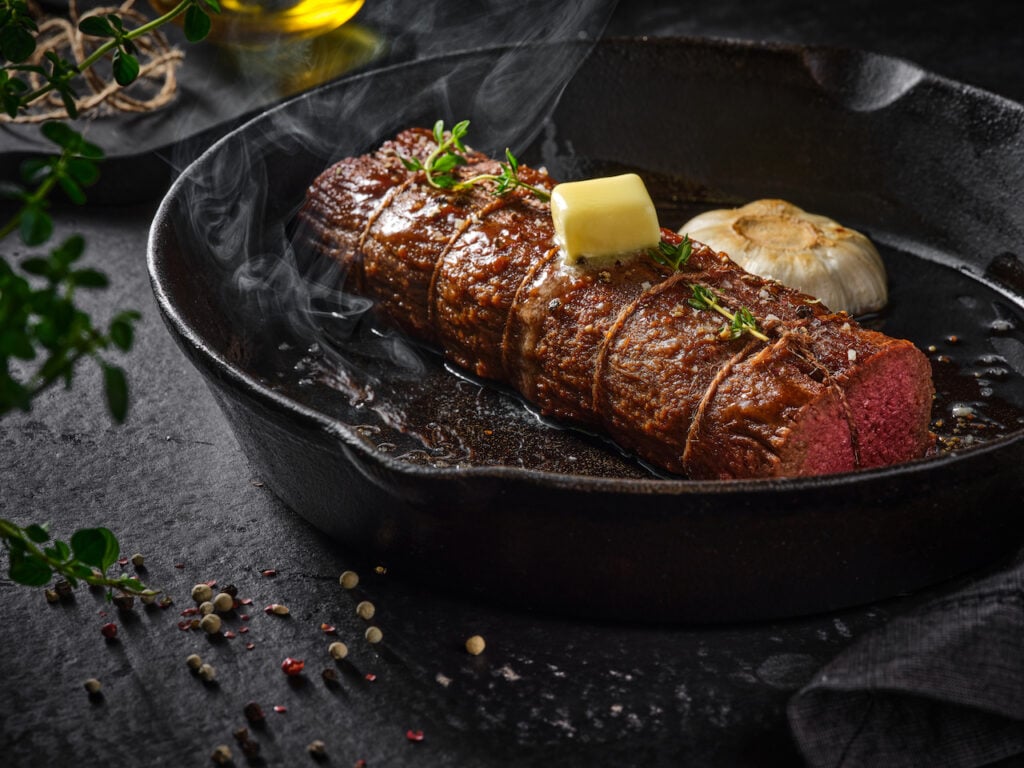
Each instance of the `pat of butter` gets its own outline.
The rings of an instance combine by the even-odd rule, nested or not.
[[[577,264],[582,259],[599,259],[622,255],[657,246],[660,240],[660,229],[654,205],[641,178],[634,173],[616,176],[557,184],[551,193],[551,209],[556,239],[568,264]]]

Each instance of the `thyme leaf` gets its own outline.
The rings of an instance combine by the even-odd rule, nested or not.
[[[675,246],[663,239],[659,241],[657,248],[648,249],[648,255],[657,263],[674,271],[679,271],[686,265],[692,253],[692,244],[687,234],[683,236],[683,240]]]

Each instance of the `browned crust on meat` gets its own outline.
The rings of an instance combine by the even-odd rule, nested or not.
[[[507,382],[545,414],[602,429],[624,448],[666,469],[696,477],[731,478],[827,473],[906,460],[923,454],[934,440],[928,429],[932,388],[928,361],[912,344],[865,329],[843,313],[834,314],[806,295],[744,272],[726,256],[695,242],[688,266],[674,274],[642,254],[597,268],[568,268],[559,257],[547,206],[520,189],[498,198],[481,186],[455,194],[428,187],[422,172],[407,170],[399,155],[423,158],[434,148],[429,130],[406,131],[372,154],[340,161],[313,182],[298,218],[314,251],[342,263],[348,287],[374,299],[390,320],[410,334],[441,347],[450,360],[480,376]],[[760,321],[770,341],[721,338],[722,318],[711,311],[697,311],[687,304],[694,282],[712,289],[732,308],[746,306]],[[473,151],[458,174],[494,173],[498,164]],[[533,184],[552,185],[544,173],[524,167],[520,172]],[[881,374],[896,382],[888,388]]]

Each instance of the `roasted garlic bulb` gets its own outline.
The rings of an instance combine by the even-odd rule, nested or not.
[[[694,240],[726,253],[747,271],[779,282],[820,299],[829,309],[858,315],[878,310],[885,306],[888,298],[886,272],[878,251],[867,237],[824,216],[808,213],[793,204],[777,199],[762,199],[736,209],[722,209],[705,212],[688,221],[679,231]]]

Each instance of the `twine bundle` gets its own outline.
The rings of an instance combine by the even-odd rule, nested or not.
[[[83,72],[81,80],[89,89],[89,93],[76,97],[76,105],[80,114],[144,113],[154,111],[171,102],[177,90],[176,70],[184,58],[183,51],[172,46],[159,30],[155,30],[134,40],[140,65],[139,77],[128,87],[119,86],[109,74],[109,58]],[[78,29],[79,23],[87,17],[117,14],[128,24],[140,25],[149,21],[145,15],[133,8],[134,0],[127,0],[119,6],[101,7],[79,14],[75,0],[70,0],[67,17],[47,17],[39,20],[36,50],[25,64],[44,67],[46,53],[52,51],[64,58],[79,64],[104,41],[99,38],[83,35]],[[0,112],[0,122],[37,123],[55,119],[67,119],[68,115],[58,93],[50,93],[25,109],[14,119]],[[29,71],[24,76],[32,90],[46,85],[45,77]]]

